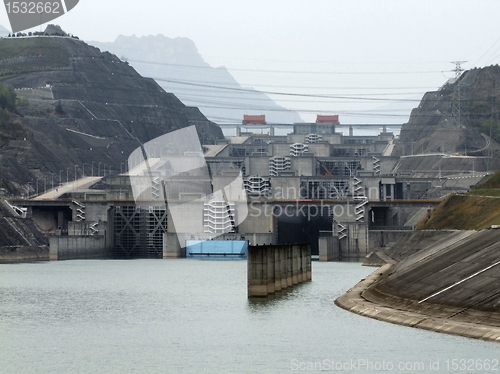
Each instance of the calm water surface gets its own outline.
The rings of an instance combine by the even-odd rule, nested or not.
[[[495,372],[483,370],[452,370],[451,359],[489,360],[500,359],[500,345],[394,325],[358,316],[336,307],[332,301],[375,269],[353,263],[313,263],[313,281],[296,287],[274,299],[254,302],[247,299],[246,280],[246,261],[204,261],[182,260],[93,261],[74,261],[11,265],[0,265],[0,373],[280,373],[299,372],[303,369],[332,370],[331,360],[344,364],[342,372],[431,372],[431,363],[442,372]],[[364,361],[371,361],[372,367],[356,365]]]

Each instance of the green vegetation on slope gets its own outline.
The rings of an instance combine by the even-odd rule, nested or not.
[[[29,134],[28,130],[24,127],[20,121],[16,119],[13,113],[16,109],[16,95],[13,89],[3,85],[0,82],[0,147],[2,147],[10,140],[22,139],[28,136]]]
[[[466,195],[451,195],[435,208],[431,214],[422,222],[416,228],[420,230],[435,229],[458,229],[463,230],[488,228],[492,225],[500,225],[500,172],[498,172],[484,181],[474,186],[471,192]]]
[[[500,172],[498,172],[484,179],[479,183],[471,188],[469,195],[482,196],[500,196]]]
[[[481,196],[463,195],[451,195],[435,208],[429,217],[418,225],[416,229],[423,230],[428,230],[453,229],[464,230],[481,229],[486,228],[494,224],[500,224],[500,198],[494,198]]]
[[[0,109],[1,109],[7,112],[12,112],[15,110],[16,104],[16,95],[13,89],[4,85],[0,84]]]
[[[500,172],[496,172],[495,174],[489,176],[474,186],[473,185],[472,190],[483,189],[500,189]]]
[[[485,188],[483,189],[477,189],[473,190],[468,193],[469,195],[482,196],[500,196],[500,189],[492,188]]]
[[[22,72],[44,70],[69,66],[69,59],[70,55],[68,51],[56,42],[53,38],[40,37],[38,38],[5,38],[0,41],[0,78],[3,79],[18,74]]]

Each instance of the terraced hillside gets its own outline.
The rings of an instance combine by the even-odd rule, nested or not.
[[[97,163],[107,164],[107,173],[121,171],[130,153],[139,145],[137,140],[145,142],[171,131],[192,125],[196,125],[200,138],[208,145],[223,135],[220,128],[206,119],[197,108],[186,107],[172,94],[165,92],[154,80],[142,78],[133,68],[110,53],[101,53],[98,49],[73,38],[54,37],[0,38],[0,78],[3,84],[14,88],[17,95],[17,112],[14,116],[17,126],[11,126],[12,133],[22,128],[26,135],[8,138],[8,130],[1,129],[7,140],[0,150],[0,188],[6,195],[34,193],[37,179],[44,188],[61,179],[73,178],[76,169],[77,178],[81,176],[85,167],[85,175],[90,175],[92,162],[96,165],[93,171],[97,173]]]
[[[45,71],[48,69],[53,69],[69,67],[70,63],[69,59],[70,55],[66,49],[62,49],[58,43],[52,38],[21,38],[17,39],[5,39],[8,43],[0,43],[0,56],[2,56],[0,63],[0,79],[4,80],[19,74],[36,71]]]

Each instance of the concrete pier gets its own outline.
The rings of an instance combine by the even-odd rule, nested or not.
[[[276,245],[250,246],[248,249],[248,258],[247,262],[248,272],[248,297],[266,297],[280,291],[292,286],[312,279],[311,266],[311,249],[309,244],[293,244],[291,245]]]
[[[181,248],[178,238],[176,233],[163,233],[163,259],[182,258],[186,258],[186,253],[185,248]]]
[[[275,292],[277,292],[281,291],[282,287],[281,279],[282,277],[282,269],[280,253],[279,251],[273,251],[275,256],[274,263],[274,268],[275,274],[274,272],[275,286]]]

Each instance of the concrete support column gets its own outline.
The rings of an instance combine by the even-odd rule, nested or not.
[[[284,291],[288,286],[288,282],[287,281],[288,277],[287,262],[287,246],[282,245],[277,247],[280,255],[281,275],[281,287]]]
[[[293,285],[295,285],[299,283],[298,277],[299,269],[299,258],[300,246],[299,244],[291,245],[292,249],[292,279]]]
[[[302,273],[303,275],[302,266],[302,245],[299,244],[298,247],[298,256],[297,260],[298,266],[298,272],[297,276],[298,282],[299,284],[303,282],[303,278]]]
[[[293,255],[292,246],[290,245],[286,245],[286,249],[287,263],[286,267],[287,273],[287,287],[289,287],[293,286],[293,264],[292,266],[293,259]]]
[[[51,237],[53,236],[49,237],[49,260],[52,261],[58,261],[58,260],[59,241],[57,237]]]
[[[306,244],[297,244],[295,245],[279,245],[249,246],[248,251],[247,265],[248,289],[248,297],[266,297],[279,291],[291,286],[311,279],[310,270],[311,264],[310,245]]]
[[[281,252],[280,248],[275,248],[277,249],[273,251],[275,256],[274,263],[274,268],[275,274],[274,272],[275,286],[275,292],[277,292],[281,291],[282,287],[282,275],[281,256]]]
[[[269,280],[268,282],[267,255],[265,250],[266,246],[256,246],[254,247],[249,247],[247,262],[248,290],[248,297],[268,297],[268,288]]]
[[[268,286],[267,290],[268,294],[274,294],[275,292],[275,254],[276,250],[271,246],[265,246],[265,255],[267,258],[266,263],[267,261],[267,272]]]
[[[275,131],[274,126],[271,126],[270,129],[270,136],[275,136]]]
[[[306,259],[305,263],[306,277],[305,281],[308,281],[312,280],[312,271],[311,254],[311,250],[310,245],[306,245],[306,250],[305,248],[306,254]]]
[[[306,260],[308,253],[307,248],[308,250],[308,246],[305,244],[301,244],[300,249],[300,281],[303,282],[307,281],[307,271],[306,269],[307,265]]]
[[[183,257],[183,252],[176,234],[174,233],[163,233],[163,259],[178,258],[185,257],[185,252]]]

